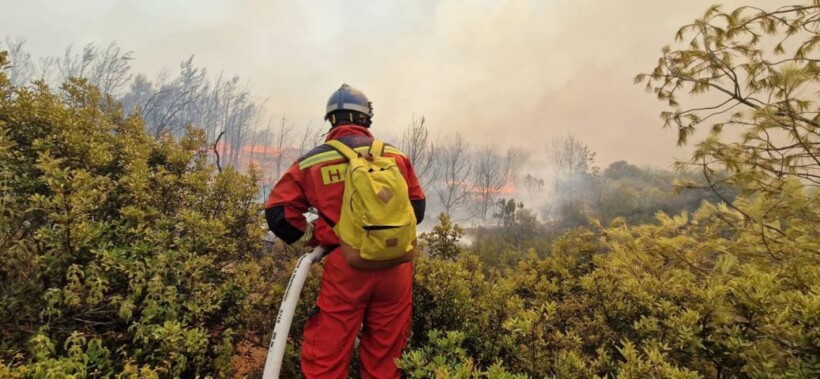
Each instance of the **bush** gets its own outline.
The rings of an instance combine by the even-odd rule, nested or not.
[[[82,80],[72,79],[55,93],[41,83],[31,88],[13,88],[0,70],[0,331],[0,377],[91,376],[159,377],[209,375],[223,376],[229,373],[234,344],[248,327],[242,311],[251,290],[260,280],[258,267],[250,258],[259,251],[263,228],[259,225],[256,172],[243,175],[229,169],[217,174],[208,162],[204,134],[192,128],[180,141],[166,136],[156,140],[146,135],[139,117],[123,117],[119,107]]]
[[[813,232],[798,218],[801,212],[817,211],[817,192],[807,193],[797,185],[777,199],[739,197],[735,210],[706,203],[694,216],[658,214],[656,223],[631,226],[618,219],[609,226],[595,225],[595,230],[576,229],[554,241],[551,255],[541,259],[533,252],[504,274],[492,268],[487,275],[476,256],[465,255],[455,261],[421,258],[417,261],[414,330],[409,351],[401,363],[412,374],[446,377],[482,376],[485,369],[503,361],[503,370],[532,376],[579,377],[608,376],[629,377],[817,377],[820,373],[818,340],[820,299],[815,294],[820,278],[820,261]],[[790,212],[780,208],[784,233],[795,239],[767,247],[764,239],[773,237],[753,226],[740,227],[734,222],[767,207],[766,203],[795,206]],[[451,355],[441,354],[443,341],[462,349]]]

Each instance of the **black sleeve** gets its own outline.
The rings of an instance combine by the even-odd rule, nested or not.
[[[422,222],[424,218],[426,205],[426,199],[421,199],[415,200],[411,199],[411,204],[414,211],[415,216],[417,220],[417,224]]]
[[[285,208],[282,204],[265,209],[266,220],[270,229],[273,233],[287,244],[292,244],[300,239],[304,233],[300,230],[287,222],[285,216]]]

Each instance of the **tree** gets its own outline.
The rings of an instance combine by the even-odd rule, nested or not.
[[[500,235],[508,244],[518,249],[522,249],[525,243],[538,237],[539,230],[537,219],[530,210],[525,208],[523,203],[517,202],[513,198],[505,199],[501,198],[495,204],[495,212],[492,214],[500,228]]]
[[[105,95],[118,96],[121,90],[130,80],[132,76],[130,62],[133,58],[133,52],[129,51],[125,52],[115,43],[112,43],[102,50],[96,50],[94,62],[89,77],[90,83],[96,87]]]
[[[499,192],[507,182],[507,174],[503,160],[496,154],[494,146],[488,146],[474,153],[473,178],[475,190],[477,213],[482,221],[486,221],[490,213],[491,208]]]
[[[810,94],[816,89],[820,68],[814,55],[820,38],[817,20],[820,15],[820,1],[809,1],[801,5],[788,5],[769,11],[751,7],[741,7],[727,13],[718,6],[710,7],[701,19],[680,29],[676,36],[676,42],[688,42],[688,46],[678,50],[666,46],[656,68],[649,74],[637,75],[636,83],[646,82],[646,89],[668,104],[671,110],[660,113],[667,127],[675,127],[678,131],[678,144],[686,144],[697,128],[710,127],[710,135],[697,149],[690,163],[703,166],[709,174],[711,165],[718,164],[736,173],[747,172],[744,176],[758,181],[766,188],[781,178],[794,177],[820,185],[820,113]],[[701,107],[684,107],[680,102],[689,100],[684,95],[700,96],[707,93],[720,95],[721,99],[710,105]],[[725,141],[724,129],[742,132],[741,141]]]
[[[80,53],[74,54],[72,45],[66,48],[63,57],[55,59],[60,76],[55,80],[56,84],[65,82],[70,78],[85,78],[89,80],[90,84],[96,87],[105,95],[118,96],[120,91],[131,79],[130,62],[133,58],[133,52],[123,52],[116,43],[112,43],[102,50],[94,43],[86,44]]]
[[[122,50],[116,43],[112,43],[102,49],[94,43],[90,43],[84,46],[81,52],[75,53],[72,46],[66,48],[62,57],[51,57],[41,58],[38,65],[25,49],[26,38],[20,38],[13,40],[6,36],[5,43],[9,52],[9,58],[13,63],[10,68],[9,75],[12,84],[18,86],[38,80],[58,86],[72,78],[86,78],[90,84],[98,88],[103,95],[109,95],[115,98],[119,97],[123,88],[128,84],[132,77],[130,62],[133,58],[133,52]]]
[[[640,177],[643,173],[641,169],[634,165],[628,163],[628,162],[622,160],[611,163],[603,172],[603,176],[608,178],[617,180],[623,178],[635,178]]]
[[[676,41],[686,43],[678,48],[665,47],[652,73],[636,75],[636,83],[646,82],[646,89],[670,107],[661,114],[665,126],[678,129],[678,144],[688,144],[696,129],[709,128],[709,135],[698,143],[690,160],[678,163],[680,168],[693,166],[703,173],[707,185],[723,202],[716,205],[706,203],[696,215],[699,222],[709,221],[739,245],[731,256],[718,255],[714,260],[737,263],[745,272],[740,283],[781,287],[771,295],[789,293],[797,297],[807,296],[807,289],[818,284],[816,267],[820,256],[820,231],[816,226],[820,216],[820,148],[820,114],[816,91],[820,75],[816,54],[820,36],[820,1],[814,0],[767,10],[744,6],[725,13],[719,6],[710,7],[702,17],[677,31]],[[783,355],[802,356],[793,350],[802,350],[806,346],[793,334],[783,331],[761,334],[759,341],[773,349],[756,356],[763,361],[791,359]],[[791,375],[812,377],[820,374],[817,364],[804,362],[799,359],[774,369],[761,362],[746,362],[747,371],[791,371]],[[741,195],[731,202],[718,187],[722,183],[742,189]],[[761,314],[772,314],[766,303],[753,301]],[[737,363],[721,359],[716,362],[719,369]],[[798,324],[799,315],[791,313],[783,316]],[[683,187],[701,187],[694,183],[682,182]],[[743,317],[753,323],[765,322],[756,318]],[[701,99],[698,105],[682,105],[694,102]],[[723,240],[719,237],[713,237],[715,243]]]
[[[579,173],[597,173],[598,168],[594,165],[596,153],[571,134],[554,137],[550,145],[547,150],[555,171],[556,181],[560,181]]]
[[[201,90],[207,87],[205,70],[194,67],[192,56],[187,60],[180,63],[180,75],[172,80],[167,79],[167,74],[162,74],[158,77],[154,89],[145,79],[138,76],[131,88],[140,92],[125,95],[130,99],[144,99],[144,92],[150,90],[151,94],[141,105],[141,116],[146,120],[148,131],[157,137],[164,133],[168,133],[172,135],[179,135],[184,129],[185,125],[193,121],[186,118],[187,109],[194,106],[196,101],[200,99],[203,94]],[[213,134],[213,128],[205,128],[209,131],[208,135]],[[226,155],[223,150],[222,155]]]
[[[32,78],[35,70],[35,66],[32,60],[31,54],[25,51],[25,47],[26,39],[21,37],[14,40],[6,36],[5,41],[5,47],[7,51],[9,61],[13,63],[8,67],[8,78],[13,86],[22,86]],[[1,50],[3,45],[0,45]]]
[[[514,147],[510,146],[507,150],[504,162],[504,171],[508,181],[518,183],[520,178],[521,172],[530,159],[531,153],[523,148],[519,147]]]
[[[462,253],[463,249],[460,244],[460,240],[463,236],[463,230],[458,224],[453,224],[450,218],[444,213],[440,213],[438,217],[439,223],[429,232],[421,233],[419,238],[422,242],[422,247],[431,257],[445,259],[454,260]]]
[[[248,134],[259,118],[262,105],[253,99],[248,89],[241,86],[239,77],[235,76],[227,79],[221,74],[213,81],[208,79],[206,69],[194,66],[192,56],[180,63],[178,76],[170,78],[167,72],[160,73],[153,84],[143,75],[137,75],[131,85],[129,92],[122,97],[123,104],[127,112],[132,112],[139,107],[139,111],[150,133],[157,137],[165,133],[176,136],[184,134],[187,125],[193,125],[205,131],[206,139],[213,143],[221,133],[222,137],[218,149],[224,166],[233,166],[237,164]]]
[[[47,375],[58,377],[163,377],[230,376],[234,344],[249,331],[249,309],[262,300],[252,299],[251,292],[268,280],[258,280],[271,274],[251,259],[261,247],[257,173],[245,175],[229,169],[217,174],[207,162],[204,133],[190,128],[179,140],[166,135],[158,139],[147,134],[139,116],[123,117],[120,109],[84,79],[71,79],[55,94],[46,86],[12,86],[5,73],[6,54],[0,51],[0,377],[16,378]]]
[[[553,183],[553,198],[549,206],[550,213],[568,225],[578,225],[585,224],[590,201],[589,197],[593,184],[592,176],[597,175],[598,169],[595,165],[595,153],[585,144],[571,134],[554,137],[548,149],[548,153],[555,175]]]
[[[282,117],[279,128],[275,135],[275,144],[274,149],[276,156],[274,164],[275,168],[274,175],[275,180],[278,181],[281,177],[283,173],[283,163],[290,163],[288,162],[284,162],[284,157],[285,149],[289,146],[291,138],[290,134],[293,130],[292,126],[288,124],[286,118]]]
[[[229,149],[231,158],[229,162],[234,166],[237,162],[245,142],[246,135],[255,124],[260,114],[260,105],[254,102],[247,87],[239,88],[239,77],[235,76],[224,82],[223,91],[220,99],[223,107],[222,111],[224,116],[222,125],[229,143],[222,146]],[[218,89],[221,80],[221,75],[216,85]]]
[[[179,73],[175,77],[164,71],[151,81],[143,74],[132,75],[130,63],[134,53],[122,49],[115,42],[103,47],[93,43],[86,44],[79,52],[72,46],[67,47],[62,56],[41,58],[37,65],[25,49],[25,39],[12,40],[6,37],[5,41],[14,64],[6,69],[13,84],[18,85],[39,80],[56,87],[72,78],[83,78],[103,94],[121,102],[127,116],[139,112],[149,132],[157,138],[165,133],[178,137],[184,134],[189,124],[205,131],[206,140],[213,143],[221,133],[219,150],[224,166],[238,165],[241,152],[249,133],[261,114],[262,104],[251,96],[249,89],[241,84],[238,76],[227,78],[221,74],[211,81],[207,76],[207,70],[196,66],[193,55],[179,63]]]
[[[451,218],[455,217],[456,212],[466,204],[469,198],[473,185],[470,181],[473,167],[470,158],[469,147],[460,134],[457,132],[452,143],[445,146],[441,149],[437,160],[441,177],[434,189],[438,199],[443,208],[446,215]]]
[[[496,211],[493,215],[499,226],[510,227],[516,223],[516,211],[523,209],[523,203],[517,202],[511,198],[509,199],[500,199],[496,204]]]
[[[149,106],[149,102],[155,94],[154,86],[153,85],[144,74],[137,74],[131,83],[129,89],[120,100],[123,109],[126,114],[131,114],[135,112],[142,114],[142,108]]]
[[[425,191],[435,179],[437,175],[435,162],[437,158],[436,149],[429,139],[429,131],[425,124],[426,120],[424,116],[419,119],[413,118],[407,128],[403,131],[401,141],[400,148],[407,156],[413,164],[419,180],[420,184]]]
[[[820,109],[816,100],[817,87],[820,82],[820,68],[816,56],[820,35],[820,1],[814,0],[797,5],[787,5],[771,10],[743,6],[727,13],[718,6],[710,7],[701,18],[679,30],[675,40],[687,44],[679,48],[664,47],[657,66],[649,73],[636,76],[636,83],[646,82],[646,89],[668,105],[669,110],[660,113],[665,126],[678,129],[678,144],[686,144],[698,128],[709,128],[709,134],[697,147],[689,161],[679,163],[679,167],[695,166],[703,173],[709,187],[734,211],[741,212],[744,223],[736,226],[743,227],[751,223],[762,229],[761,234],[768,242],[778,243],[797,238],[785,234],[779,225],[784,216],[817,221],[820,217],[812,207],[796,209],[797,214],[787,214],[782,198],[786,193],[795,196],[805,190],[817,192],[820,181]],[[743,211],[717,189],[723,183],[741,188],[748,194],[759,192],[782,200],[777,202],[759,202],[761,208],[751,212]],[[718,99],[705,106],[688,106],[682,105],[707,94]],[[683,187],[699,187],[693,183],[684,182]],[[721,179],[720,173],[729,173]]]
[[[314,128],[310,122],[305,127],[298,149],[299,156],[303,156],[305,154],[311,149],[323,143],[324,139],[323,130],[321,125]]]
[[[534,176],[529,173],[521,179],[521,182],[525,191],[526,197],[531,201],[537,196],[542,196],[544,191],[545,183],[543,179]]]

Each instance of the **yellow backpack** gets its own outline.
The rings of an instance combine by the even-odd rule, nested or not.
[[[362,259],[376,261],[395,259],[414,249],[413,245],[416,238],[416,219],[409,197],[407,184],[396,163],[395,158],[383,156],[384,142],[374,139],[368,152],[360,154],[339,141],[332,140],[325,142],[343,155],[349,162],[344,178],[345,186],[339,222],[333,228],[339,238],[345,254],[358,254]]]

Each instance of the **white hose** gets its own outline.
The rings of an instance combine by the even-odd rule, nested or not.
[[[323,257],[324,249],[320,247],[316,247],[313,251],[305,254],[299,259],[287,286],[277,317],[266,360],[263,375],[263,379],[278,379],[280,374],[289,331],[297,303],[308,274],[311,264],[319,261]]]

